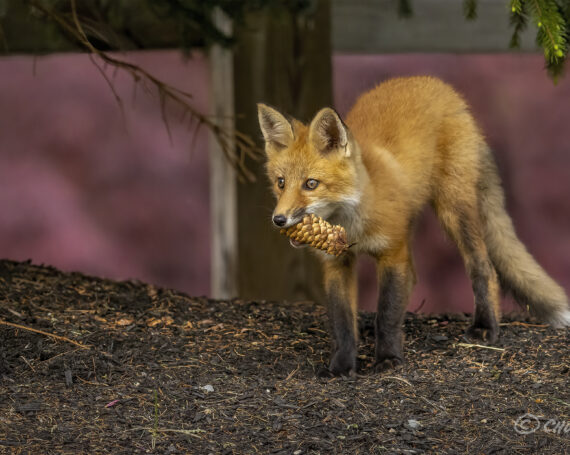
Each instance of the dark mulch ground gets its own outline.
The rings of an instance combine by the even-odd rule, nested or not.
[[[518,321],[504,323],[498,350],[461,345],[468,319],[460,316],[423,317],[409,314],[406,319],[406,366],[398,372],[372,374],[373,348],[372,316],[363,314],[359,375],[355,378],[318,379],[314,373],[329,359],[329,345],[324,308],[311,303],[228,302],[189,297],[180,293],[135,282],[114,282],[22,263],[4,261],[0,263],[0,453],[58,454],[139,453],[177,454],[272,453],[294,454],[449,453],[567,453],[570,439],[570,414],[568,345],[569,333]],[[527,421],[523,429],[540,427],[529,435],[515,432],[514,421],[527,412],[539,418]],[[58,339],[28,330],[34,329],[66,338]],[[25,326],[19,329],[5,322]]]

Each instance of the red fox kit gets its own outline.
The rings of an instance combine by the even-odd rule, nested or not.
[[[535,261],[517,237],[510,218],[505,211],[503,191],[493,158],[463,98],[445,83],[431,76],[391,79],[361,96],[343,121],[332,108],[320,110],[308,126],[286,117],[266,105],[258,104],[258,115],[267,154],[267,172],[277,199],[272,222],[279,228],[289,228],[311,213],[344,227],[352,247],[338,258],[319,251],[322,262],[334,347],[329,369],[333,375],[348,374],[356,369],[357,323],[357,293],[355,257],[364,252],[377,260],[380,291],[375,326],[377,372],[403,363],[403,319],[415,276],[410,244],[414,222],[426,204],[431,205],[445,230],[458,246],[473,287],[475,310],[468,336],[494,343],[498,334],[500,288],[511,293],[521,306],[556,327],[570,326],[570,312],[566,294]]]

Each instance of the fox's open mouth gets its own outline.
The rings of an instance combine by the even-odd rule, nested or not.
[[[302,244],[302,243],[296,240],[290,238],[290,244],[295,248],[301,248],[307,246],[306,244]]]

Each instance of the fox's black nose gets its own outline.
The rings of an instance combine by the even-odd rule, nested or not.
[[[275,215],[273,218],[273,222],[276,226],[281,227],[282,227],[286,224],[287,220],[287,218],[283,215]]]

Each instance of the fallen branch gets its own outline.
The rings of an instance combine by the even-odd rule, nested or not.
[[[75,345],[83,349],[91,349],[91,346],[83,344],[68,338],[50,333],[40,330],[18,324],[8,322],[0,318],[0,323],[15,328],[36,333],[61,341],[67,342]]]

